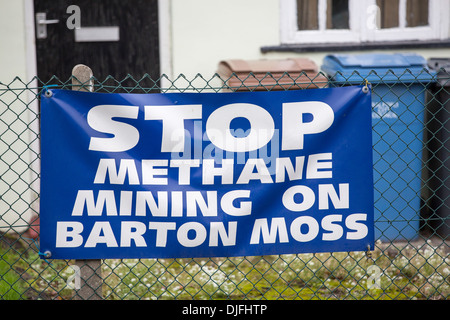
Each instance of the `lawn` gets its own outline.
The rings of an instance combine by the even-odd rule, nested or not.
[[[268,299],[448,299],[450,295],[449,272],[449,260],[442,251],[429,249],[419,250],[407,247],[394,257],[390,257],[379,250],[374,251],[370,260],[364,252],[306,254],[222,259],[128,260],[108,260],[103,269],[105,280],[104,294],[107,299]]]
[[[14,300],[21,299],[22,294],[25,292],[27,285],[22,279],[20,274],[13,267],[19,258],[19,255],[15,252],[11,250],[6,251],[3,247],[0,247],[0,252],[1,256],[0,261],[0,299],[5,300]]]
[[[199,259],[113,259],[104,260],[102,266],[102,275],[104,280],[103,295],[106,299],[289,299],[450,299],[450,271],[448,254],[441,248],[436,248],[426,243],[418,248],[407,246],[399,248],[391,244],[387,249],[378,243],[370,258],[363,252],[324,253],[272,256]],[[74,261],[59,260],[43,261],[38,256],[36,250],[28,250],[26,254],[19,254],[19,250],[9,250],[7,254],[3,253],[0,262],[0,271],[2,282],[0,289],[1,299],[70,299],[75,291],[66,282],[73,277],[74,271],[70,266]]]

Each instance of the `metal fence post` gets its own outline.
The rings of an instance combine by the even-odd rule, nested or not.
[[[89,260],[76,260],[75,263],[80,269],[80,288],[76,292],[74,299],[77,300],[103,300],[102,291],[102,287],[103,281],[101,271],[101,259],[91,259]],[[93,74],[91,69],[87,66],[79,64],[72,69],[72,90],[81,91],[93,91],[93,82],[92,78]]]

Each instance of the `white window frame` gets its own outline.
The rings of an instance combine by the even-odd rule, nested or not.
[[[419,41],[447,39],[449,35],[449,26],[450,2],[447,0],[429,0],[429,26],[417,27],[406,27],[406,0],[400,0],[399,21],[399,27],[382,29],[377,28],[376,0],[349,0],[349,29],[343,30],[326,30],[326,12],[327,0],[319,0],[318,5],[319,17],[319,30],[298,30],[297,21],[297,9],[295,0],[280,0],[280,20],[281,40],[282,44],[300,44],[304,43],[313,44],[330,43],[334,44],[339,43],[351,43],[419,40]]]

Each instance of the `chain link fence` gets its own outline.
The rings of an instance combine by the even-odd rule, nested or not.
[[[102,276],[97,288],[92,288],[91,295],[100,294],[102,299],[448,299],[450,295],[449,241],[449,143],[449,74],[442,72],[432,80],[433,84],[421,82],[386,81],[375,73],[379,80],[372,83],[373,93],[374,173],[376,248],[370,252],[346,252],[227,258],[189,259],[109,259],[101,261],[90,274]],[[90,298],[80,296],[80,268],[92,266],[89,261],[55,260],[43,260],[39,258],[39,182],[40,170],[39,95],[45,86],[72,90],[72,81],[55,77],[45,82],[37,78],[27,83],[18,77],[7,83],[0,84],[0,299],[69,299]],[[217,74],[210,78],[199,75],[192,78],[181,75],[172,80],[164,76],[156,80],[146,76],[139,79],[129,76],[121,80],[110,77],[103,80],[94,78],[94,91],[110,93],[126,92],[137,93],[170,92],[214,92],[242,90],[283,90],[350,85],[345,82],[325,81],[302,74],[295,78],[286,73],[276,77],[268,73],[261,78],[251,74],[243,80],[234,75],[224,80]],[[228,86],[232,77],[239,85]],[[356,70],[351,77],[359,76]],[[361,76],[361,84],[366,82]],[[389,71],[390,79],[394,73]]]

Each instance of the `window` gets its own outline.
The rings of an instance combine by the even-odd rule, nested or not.
[[[429,26],[429,15],[428,11],[429,7],[429,0],[406,0],[406,7],[402,6],[402,10],[406,10],[404,15],[405,19],[402,19],[404,27],[408,27]],[[383,29],[400,27],[400,19],[399,15],[400,7],[400,0],[376,0],[377,10],[379,10],[377,13],[380,20],[377,27]]]
[[[326,29],[349,29],[349,19],[348,0],[338,0],[336,1],[326,1],[327,5],[323,13],[326,15],[320,18],[323,19],[323,24]],[[319,4],[319,0],[297,0],[297,22],[298,30],[319,30]]]
[[[338,43],[351,42],[355,43],[383,41],[430,40],[447,39],[449,31],[449,21],[450,6],[448,0],[281,0],[281,35],[283,44],[324,43]]]

